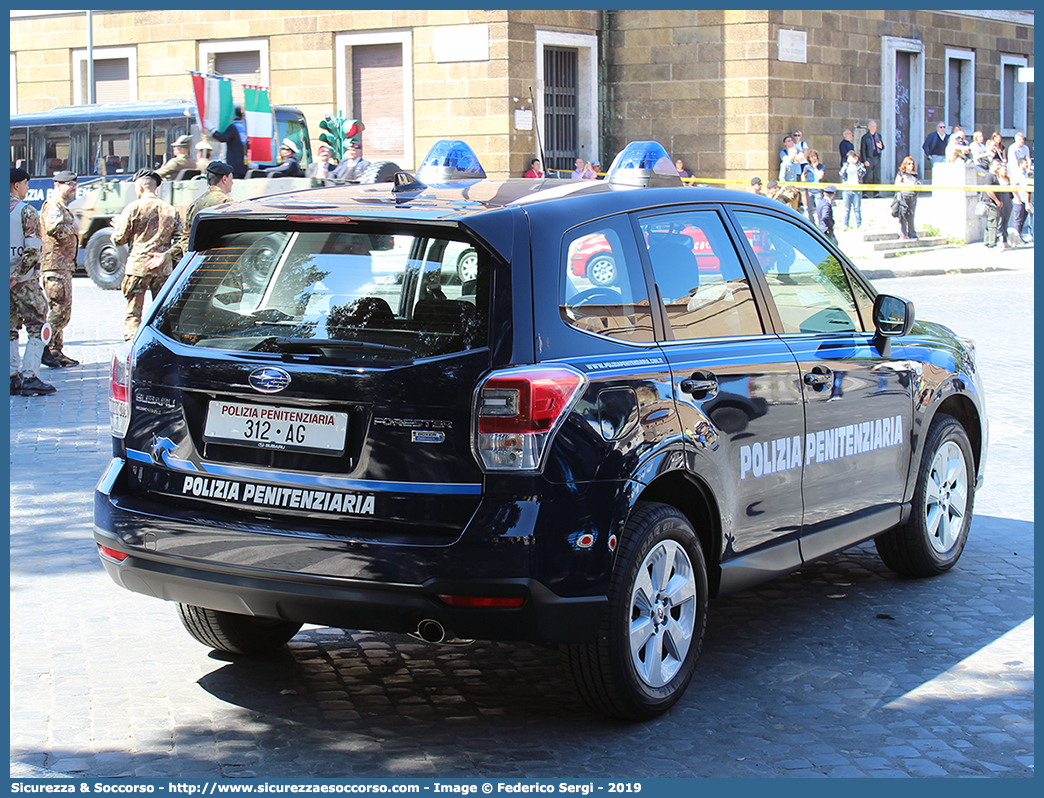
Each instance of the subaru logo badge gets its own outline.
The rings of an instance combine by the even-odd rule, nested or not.
[[[280,368],[272,367],[257,368],[249,374],[248,380],[251,387],[262,393],[275,393],[281,391],[287,387],[291,380],[290,374]]]

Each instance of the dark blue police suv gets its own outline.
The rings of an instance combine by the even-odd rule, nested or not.
[[[930,576],[952,568],[965,546],[986,452],[986,418],[973,345],[940,325],[915,319],[911,302],[878,293],[834,245],[781,203],[727,190],[682,187],[662,148],[647,142],[621,152],[605,180],[487,180],[463,143],[437,146],[416,178],[400,173],[392,185],[322,188],[225,206],[197,216],[190,250],[137,336],[113,358],[110,402],[115,456],[96,489],[95,535],[101,560],[114,581],[130,590],[175,602],[189,634],[210,647],[245,656],[280,648],[305,623],[416,634],[434,644],[450,637],[558,643],[583,699],[607,715],[645,719],[671,708],[690,681],[703,639],[709,601],[873,538],[886,565],[905,576]]]

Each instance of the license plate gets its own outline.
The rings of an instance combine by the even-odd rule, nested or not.
[[[203,437],[205,441],[227,443],[256,448],[333,455],[339,455],[344,453],[348,413],[267,405],[242,404],[213,400],[209,404]]]

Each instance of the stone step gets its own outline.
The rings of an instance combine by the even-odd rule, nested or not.
[[[898,236],[893,236],[891,240],[878,241],[873,244],[873,250],[876,252],[886,252],[898,250],[920,250],[946,244],[946,238],[942,237],[928,237],[922,236],[917,239],[911,240],[903,240],[898,238]]]
[[[920,253],[957,248],[953,245],[947,244],[920,247],[915,249],[907,249],[886,251],[879,253],[879,256],[885,259],[892,259],[916,252]]]

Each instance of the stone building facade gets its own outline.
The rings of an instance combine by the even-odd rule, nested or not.
[[[220,71],[237,80],[271,86],[273,103],[299,107],[309,119],[314,149],[323,115],[334,112],[363,119],[366,157],[391,159],[415,169],[433,142],[445,137],[467,140],[491,175],[520,175],[539,151],[552,166],[570,168],[575,156],[601,161],[603,170],[627,140],[656,139],[701,179],[746,182],[751,175],[775,176],[782,135],[799,128],[830,169],[836,167],[839,136],[846,126],[861,134],[870,118],[878,120],[894,158],[884,158],[884,177],[894,174],[895,156],[908,152],[922,163],[921,143],[939,120],[1010,137],[1020,128],[1033,143],[1033,83],[1033,17],[1033,12],[756,10],[585,10],[171,11],[92,11],[94,82],[98,99],[154,99],[191,96],[189,70]],[[36,112],[87,101],[87,16],[83,11],[11,15],[11,113]]]

